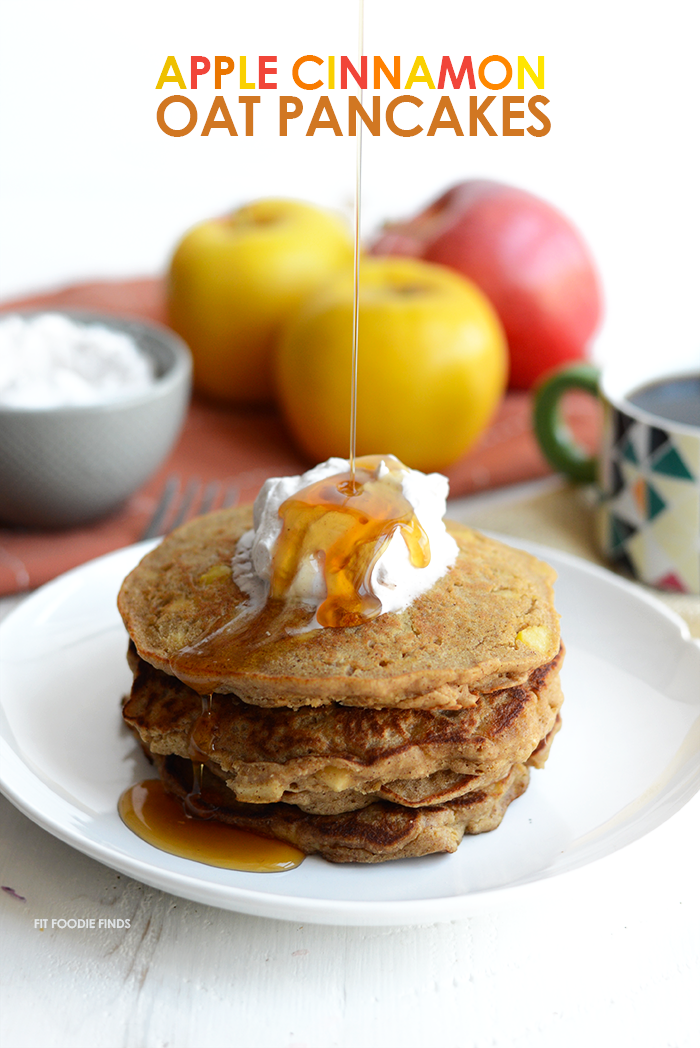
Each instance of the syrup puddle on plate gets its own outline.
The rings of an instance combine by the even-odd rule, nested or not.
[[[208,865],[237,871],[261,873],[286,871],[298,867],[305,855],[291,845],[237,829],[215,819],[193,818],[187,815],[181,801],[166,793],[160,779],[147,779],[129,788],[121,795],[118,806],[119,814],[128,828],[146,842],[163,851]]]

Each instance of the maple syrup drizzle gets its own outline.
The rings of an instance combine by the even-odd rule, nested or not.
[[[187,660],[218,660],[223,654],[231,667],[240,657],[249,658],[252,649],[276,642],[274,624],[305,558],[314,558],[323,570],[327,596],[317,610],[317,622],[324,627],[358,625],[381,613],[381,601],[371,590],[371,576],[378,559],[398,530],[406,544],[411,565],[425,568],[430,560],[429,540],[402,491],[400,477],[403,465],[392,456],[367,456],[356,460],[354,477],[350,470],[327,478],[305,488],[286,500],[279,509],[283,527],[274,552],[271,591],[267,604],[255,618],[244,617],[243,627],[235,619],[182,653],[177,659],[183,667]],[[303,854],[285,844],[238,831],[217,820],[217,810],[202,797],[202,782],[205,765],[215,749],[212,693],[201,695],[201,711],[191,728],[188,751],[192,762],[192,786],[182,804],[165,793],[159,780],[143,782],[121,796],[119,811],[127,825],[144,839],[163,850],[212,865],[241,870],[290,869],[302,860]],[[376,475],[382,461],[388,470],[382,476]]]
[[[402,466],[394,457],[369,456],[358,459],[354,476],[351,471],[326,478],[298,492],[283,503],[279,511],[283,524],[273,557],[270,599],[284,600],[292,587],[300,566],[307,557],[315,557],[324,574],[327,595],[317,610],[317,622],[324,627],[353,626],[372,619],[381,613],[381,600],[371,591],[371,575],[377,562],[396,532],[400,532],[407,547],[411,564],[420,569],[430,562],[429,540],[402,491],[396,473]],[[382,460],[389,466],[389,474],[378,479],[374,473]]]
[[[286,600],[304,558],[312,556],[322,567],[328,593],[315,616],[322,627],[359,625],[381,613],[381,601],[371,590],[372,571],[397,530],[402,534],[413,567],[426,567],[430,561],[429,541],[394,475],[404,467],[392,456],[369,456],[356,460],[359,329],[362,144],[362,120],[358,125],[356,143],[354,203],[354,263],[349,471],[326,479],[298,492],[279,507],[284,526],[274,556],[270,596],[265,608],[252,620],[246,610],[173,658],[173,666],[225,654],[230,668],[244,651],[271,646],[281,636],[277,621],[280,602]],[[190,733],[189,747],[192,764],[192,786],[183,803],[166,792],[160,780],[145,780],[122,793],[118,813],[133,832],[161,850],[210,865],[237,870],[267,872],[293,869],[305,858],[302,852],[290,845],[236,829],[216,819],[217,810],[201,797],[204,766],[214,746],[210,725],[213,695],[202,695],[202,710]],[[359,67],[363,56],[364,0],[359,0]],[[377,479],[375,472],[382,459],[389,468],[389,475]],[[364,92],[360,86],[359,101],[362,106]]]
[[[358,353],[359,343],[359,277],[360,255],[361,211],[362,136],[363,121],[359,120],[356,135],[356,160],[354,198],[354,256],[352,354],[350,432],[349,448],[350,481],[353,492],[356,484],[356,440]],[[364,26],[364,0],[359,0],[358,65],[362,66]],[[359,101],[363,106],[364,91],[360,84]]]
[[[237,829],[215,819],[192,818],[178,799],[167,793],[159,779],[147,779],[127,789],[120,798],[118,808],[122,820],[137,836],[162,851],[212,866],[247,872],[279,872],[296,868],[304,858],[304,854],[291,845]]]
[[[217,808],[202,798],[203,765],[215,747],[211,729],[213,695],[201,695],[201,713],[192,726],[189,741],[192,769],[192,787],[183,801],[166,792],[160,779],[145,780],[127,789],[120,797],[118,808],[122,820],[136,835],[160,850],[209,865],[246,872],[278,872],[295,868],[304,859],[304,854],[293,846],[233,827],[217,819]]]
[[[193,762],[201,764],[208,759],[213,749],[213,742],[211,738],[211,731],[213,695],[210,693],[201,695],[201,712],[193,724],[188,741],[189,755]]]
[[[203,819],[211,819],[215,817],[215,810],[201,799],[201,789],[205,763],[213,747],[210,740],[209,723],[211,719],[213,698],[212,693],[201,695],[201,713],[192,726],[188,742],[188,748],[192,766],[192,786],[183,803],[186,814]]]

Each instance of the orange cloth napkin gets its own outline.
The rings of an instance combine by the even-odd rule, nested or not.
[[[155,509],[167,477],[176,473],[184,483],[190,478],[237,483],[241,501],[251,500],[267,476],[297,474],[310,466],[293,445],[278,414],[272,409],[227,408],[194,398],[177,444],[164,465],[116,514],[93,525],[61,531],[32,531],[16,528],[0,528],[0,596],[31,589],[92,558],[138,541]],[[543,476],[551,472],[536,444],[530,421],[530,395],[524,392],[508,391],[490,427],[475,446],[448,471],[452,498]],[[129,281],[82,283],[61,290],[3,304],[1,312],[22,308],[77,308],[166,322],[163,282],[154,278]],[[596,406],[590,397],[580,396],[567,409],[567,420],[575,435],[588,446],[596,445],[598,422]]]

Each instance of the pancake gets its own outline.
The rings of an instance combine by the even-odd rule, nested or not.
[[[436,584],[401,612],[383,614],[358,626],[309,628],[312,612],[304,604],[271,600],[256,609],[232,578],[232,562],[239,539],[252,525],[252,507],[241,507],[200,517],[172,533],[130,573],[119,592],[119,608],[131,640],[128,658],[135,677],[123,716],[157,769],[167,791],[188,801],[188,810],[289,843],[334,862],[373,862],[455,851],[464,835],[490,831],[499,825],[509,804],[527,789],[530,767],[542,768],[560,723],[562,646],[553,598],[554,571],[535,558],[455,523],[447,526],[460,548],[456,562]]]
[[[240,507],[200,517],[170,534],[125,580],[119,596],[119,607],[128,632],[142,658],[152,666],[181,680],[198,693],[231,693],[248,703],[291,708],[339,703],[359,707],[453,709],[473,707],[481,696],[527,683],[532,673],[555,660],[560,647],[558,617],[553,604],[553,570],[535,558],[455,523],[447,526],[461,549],[456,562],[429,592],[422,595],[400,613],[389,613],[355,627],[308,630],[309,610],[297,604],[270,601],[259,616],[247,615],[248,599],[232,579],[230,566],[239,538],[252,524],[252,507]]]
[[[527,684],[495,692],[463,710],[361,709],[335,704],[314,708],[264,708],[249,704],[232,695],[213,694],[203,715],[201,697],[186,685],[143,662],[132,647],[129,658],[135,675],[131,694],[123,709],[124,718],[150,753],[205,760],[212,773],[222,778],[237,800],[250,803],[288,802],[314,812],[339,812],[361,807],[382,797],[411,808],[434,804],[488,786],[504,777],[515,762],[527,762],[537,752],[543,761],[541,745],[553,730],[563,698],[558,678],[562,653],[550,664],[533,672]]]
[[[205,771],[200,794],[201,802],[214,806],[219,821],[293,844],[307,854],[318,853],[329,861],[375,863],[392,859],[416,857],[438,852],[455,852],[465,834],[488,832],[499,825],[510,803],[523,793],[528,784],[529,772],[525,765],[516,763],[505,778],[489,787],[444,804],[414,810],[386,802],[375,802],[361,809],[338,815],[322,815],[306,813],[292,805],[280,803],[256,805],[237,803],[224,783]],[[154,762],[167,791],[184,799],[192,788],[192,763],[182,758],[153,755]]]

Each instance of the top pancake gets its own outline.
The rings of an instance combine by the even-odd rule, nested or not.
[[[282,602],[269,603],[258,616],[244,615],[248,600],[232,580],[230,566],[240,536],[252,526],[252,506],[220,511],[197,519],[174,531],[135,568],[122,585],[118,603],[125,625],[141,657],[153,666],[175,676],[200,693],[234,693],[247,702],[265,706],[323,705],[331,702],[374,707],[458,708],[473,705],[478,695],[524,683],[533,670],[554,660],[560,645],[558,616],[553,606],[554,570],[533,557],[452,522],[447,526],[461,548],[456,563],[436,585],[399,613],[388,613],[359,626],[304,630],[309,620],[308,609]]]

